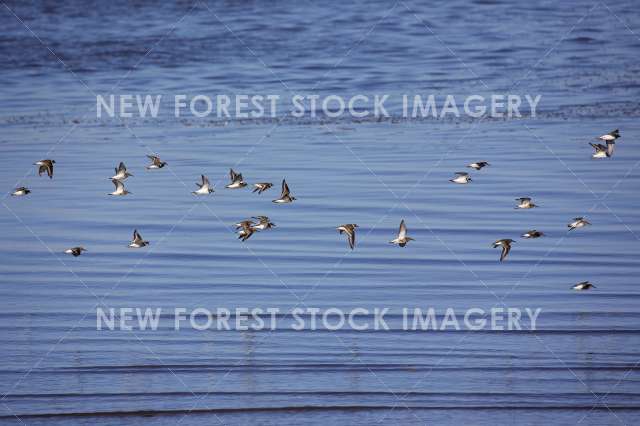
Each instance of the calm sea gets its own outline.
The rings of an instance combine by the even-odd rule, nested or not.
[[[0,181],[4,187],[0,220],[0,423],[73,425],[320,424],[637,424],[640,420],[639,202],[640,126],[640,10],[636,2],[457,0],[427,4],[406,0],[383,2],[240,1],[124,2],[7,2],[0,5],[0,85]],[[169,100],[176,94],[240,94],[390,95],[388,119],[277,116],[257,119],[174,118]],[[280,322],[295,307],[388,309],[389,330],[243,331],[173,329],[173,308],[280,308]],[[456,97],[510,93],[541,95],[537,117],[517,119],[403,119],[398,101],[404,93]],[[496,306],[541,309],[536,331],[409,331],[401,329],[402,308],[486,309]],[[96,118],[96,94],[163,94],[163,113],[156,119]],[[160,330],[96,331],[96,306],[162,308]],[[256,214],[269,216],[277,226],[242,243],[233,234],[233,223]],[[593,161],[588,141],[618,127],[622,135],[613,158]],[[241,171],[248,182],[274,181],[274,188],[262,195],[225,189],[229,167]],[[126,182],[130,197],[110,197],[113,168],[122,160],[134,175]],[[479,159],[491,162],[465,186],[448,183],[454,172]],[[358,223],[357,248],[352,253],[334,227],[343,223]],[[403,249],[389,244],[403,218],[415,240]],[[208,174],[217,192],[198,199],[190,194],[201,174]],[[283,176],[298,200],[290,205],[273,205]],[[43,158],[56,159],[55,178],[38,177],[33,162]],[[489,245],[498,238],[517,239],[506,262]],[[144,170],[149,153],[158,153],[169,165],[153,173]],[[152,244],[137,251],[127,248],[134,227]],[[517,212],[514,198],[531,195],[541,207]],[[567,233],[567,222],[584,215],[594,225]],[[33,189],[29,197],[9,197],[8,192],[21,184]],[[523,241],[518,235],[533,228],[546,232],[543,238]],[[569,287],[588,279],[598,288],[576,293]],[[62,252],[78,244],[89,250],[77,259]]]

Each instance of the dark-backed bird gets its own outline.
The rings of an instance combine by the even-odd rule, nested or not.
[[[510,239],[502,239],[495,241],[492,245],[493,248],[501,247],[502,249],[500,258],[500,262],[502,262],[507,256],[510,251],[511,247],[511,244],[515,242],[514,240]]]
[[[344,232],[347,236],[348,243],[351,249],[353,250],[355,246],[355,236],[356,228],[359,226],[356,224],[344,224],[342,225],[341,225],[336,228],[339,232],[341,234]]]
[[[51,180],[53,176],[53,170],[54,166],[52,166],[56,163],[55,160],[46,159],[44,160],[40,160],[33,164],[39,166],[38,171],[38,175],[41,176],[45,171]]]
[[[120,162],[117,168],[115,168],[115,175],[110,178],[112,179],[116,179],[122,181],[126,180],[129,176],[134,176],[128,172],[126,167],[124,163]]]
[[[147,155],[147,157],[151,160],[151,164],[147,166],[146,165],[146,169],[159,169],[164,167],[167,163],[161,160],[160,157],[153,155]]]
[[[414,240],[413,238],[407,236],[407,230],[404,219],[403,219],[400,224],[398,234],[396,238],[390,241],[391,244],[396,244],[400,246],[400,247],[404,247],[408,242]]]
[[[252,227],[252,222],[250,221],[244,221],[239,224],[241,224],[241,228],[238,233],[238,239],[241,239],[243,242],[250,238],[253,233],[254,233],[254,229]]]
[[[25,187],[18,187],[10,194],[13,196],[24,196],[32,192],[31,191],[31,190]]]
[[[264,182],[262,183],[257,183],[253,184],[254,188],[252,192],[258,192],[258,194],[260,194],[265,191],[271,188],[273,185],[272,183]]]
[[[616,129],[608,133],[598,137],[598,139],[602,140],[606,142],[610,141],[614,141],[620,137],[619,130],[620,129]]]
[[[198,190],[192,192],[192,194],[197,195],[208,195],[214,191],[213,187],[210,183],[208,179],[205,175],[201,175],[201,182],[195,184],[200,187],[199,188]]]
[[[606,146],[602,144],[600,144],[588,143],[594,148],[595,152],[592,154],[592,158],[607,158],[611,156],[613,152],[613,149],[614,143],[610,142],[608,142]]]
[[[464,172],[456,172],[456,177],[453,178],[448,181],[459,184],[466,184],[472,180],[468,173]]]
[[[261,231],[264,230],[269,229],[276,226],[275,224],[270,221],[269,217],[265,216],[258,216],[252,218],[258,220],[258,222],[256,225],[255,223],[251,225],[251,229]]]
[[[476,170],[479,170],[485,167],[491,165],[487,162],[485,161],[482,161],[478,162],[471,163],[466,167],[472,168]]]
[[[133,233],[133,237],[131,242],[128,247],[135,248],[140,248],[146,246],[150,244],[149,242],[144,240],[136,229]]]
[[[290,195],[290,191],[285,179],[283,179],[282,184],[281,194],[280,198],[273,200],[274,203],[290,203],[297,199],[296,198]]]
[[[65,250],[66,255],[67,254],[71,254],[75,257],[77,257],[81,255],[83,251],[87,251],[86,250],[84,247],[78,246],[79,247],[75,247]]]
[[[597,287],[588,281],[584,281],[579,283],[578,283],[571,287],[574,290],[580,291],[584,290],[588,290],[592,288],[596,288]]]
[[[247,186],[248,185],[244,182],[242,174],[238,173],[237,173],[232,169],[230,169],[230,183],[224,187],[231,189],[235,189],[240,188]]]
[[[528,239],[532,239],[539,238],[545,235],[544,234],[544,233],[540,231],[534,230],[530,230],[522,234],[522,238]]]
[[[115,190],[107,195],[122,196],[129,194],[131,193],[125,189],[124,185],[121,181],[116,179],[112,179],[112,182],[115,186]]]
[[[533,203],[531,198],[529,197],[523,197],[519,198],[516,198],[516,201],[518,201],[518,203],[515,208],[516,209],[530,209],[536,207],[537,207],[537,205]]]
[[[584,227],[592,224],[582,217],[575,217],[572,222],[567,225],[570,229],[568,230],[572,230],[578,228]]]

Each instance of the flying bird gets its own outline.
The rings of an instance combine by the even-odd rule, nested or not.
[[[10,194],[13,196],[24,196],[32,192],[31,191],[31,190],[25,187],[18,187]]]
[[[396,244],[400,246],[400,247],[404,247],[408,242],[414,240],[413,238],[407,236],[407,229],[405,224],[404,219],[403,219],[400,224],[398,234],[396,238],[390,241],[391,244]]]
[[[201,181],[200,183],[196,182],[196,185],[200,187],[199,188],[198,190],[192,192],[192,194],[197,195],[208,195],[214,191],[213,187],[210,183],[208,179],[205,175],[201,175]]]
[[[478,162],[471,163],[466,167],[472,168],[476,170],[480,170],[485,167],[491,165],[487,162],[485,161],[482,161]]]
[[[237,173],[232,169],[230,169],[230,184],[226,185],[226,188],[233,189],[241,188],[247,186],[247,184],[243,181],[243,177],[241,173]]]
[[[355,246],[355,231],[358,226],[357,224],[344,224],[342,225],[341,225],[336,228],[339,232],[341,234],[344,232],[347,236],[349,246],[353,250]]]
[[[33,164],[39,166],[38,173],[40,177],[45,171],[51,180],[53,176],[53,164],[56,164],[55,160],[46,159],[44,160],[40,160]]]
[[[537,205],[533,203],[530,197],[523,197],[519,198],[516,198],[516,201],[518,201],[518,203],[515,209],[530,209],[535,207],[539,207]]]
[[[150,244],[148,241],[143,240],[143,239],[136,229],[135,231],[134,229],[133,236],[132,240],[128,247],[135,248],[140,248],[146,246]]]
[[[254,229],[252,227],[253,222],[248,220],[240,223],[240,230],[238,233],[238,239],[241,239],[243,242],[250,238],[253,233],[254,233]]]
[[[492,245],[493,248],[502,247],[500,262],[502,262],[507,256],[510,251],[511,247],[511,244],[515,242],[514,240],[510,239],[502,239],[495,241]]]
[[[146,169],[159,169],[164,167],[167,163],[161,160],[160,157],[153,155],[147,155],[147,157],[151,160],[151,164],[147,166],[146,165]]]
[[[612,142],[607,142],[606,146],[602,144],[598,144],[590,143],[590,145],[594,148],[595,152],[592,154],[592,158],[607,158],[612,156],[615,144]]]
[[[572,222],[567,225],[570,229],[568,230],[572,230],[578,228],[584,227],[592,224],[582,217],[575,217]]]
[[[456,172],[456,177],[448,181],[459,184],[466,184],[472,180],[468,173],[464,172]]]
[[[131,193],[125,189],[124,185],[122,181],[115,179],[110,180],[112,181],[112,182],[115,186],[115,190],[107,195],[122,196],[129,194]]]
[[[283,179],[282,183],[281,197],[272,201],[275,203],[290,203],[297,199],[296,198],[290,195],[290,191],[285,179]]]
[[[75,257],[77,257],[81,255],[83,251],[87,251],[86,250],[84,247],[78,246],[79,247],[75,247],[65,250],[66,255],[67,254],[71,254]]]
[[[258,192],[258,194],[260,194],[265,191],[271,188],[274,185],[271,183],[265,182],[263,183],[256,183],[252,186],[254,186],[254,190],[251,192]]]
[[[260,231],[262,230],[269,229],[276,226],[275,224],[270,221],[269,217],[265,216],[256,216],[258,217],[253,217],[253,219],[257,219],[259,221],[256,225],[255,223],[251,225],[251,229]]]
[[[592,288],[596,288],[597,287],[588,281],[583,281],[571,287],[574,291],[575,290],[579,291],[588,290]]]
[[[616,129],[608,133],[598,137],[598,139],[605,141],[605,142],[614,141],[620,137],[619,131],[620,130]]]
[[[522,238],[528,239],[532,239],[539,238],[545,235],[543,232],[535,230],[531,230],[522,234]]]
[[[117,168],[115,168],[115,175],[110,178],[112,179],[116,179],[120,181],[125,181],[128,177],[133,176],[133,175],[128,172],[126,167],[124,163],[120,162]]]

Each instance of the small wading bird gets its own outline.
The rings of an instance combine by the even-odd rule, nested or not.
[[[614,151],[615,143],[607,141],[606,146],[602,144],[598,144],[590,143],[590,145],[594,148],[595,152],[592,154],[592,158],[608,158],[612,156]]]
[[[487,162],[485,161],[481,161],[479,162],[469,163],[471,164],[467,165],[468,168],[472,168],[476,170],[479,170],[485,167],[491,165]]]
[[[336,228],[339,232],[341,234],[344,232],[347,236],[348,243],[351,249],[353,250],[355,246],[355,236],[356,228],[359,226],[356,224],[344,224],[342,225],[341,225]]]
[[[544,233],[540,231],[535,230],[531,230],[526,232],[522,235],[522,238],[529,239],[533,239],[538,238],[544,236]]]
[[[238,239],[241,239],[243,242],[250,238],[252,234],[253,236],[254,230],[252,226],[253,226],[253,222],[249,220],[248,220],[235,224],[240,228],[241,228],[238,233]]]
[[[257,219],[259,221],[256,225],[255,223],[251,225],[251,229],[261,231],[264,230],[269,229],[276,226],[274,223],[270,222],[270,219],[266,216],[256,216],[258,217],[253,217],[253,219]]]
[[[502,239],[495,241],[492,245],[493,248],[502,247],[500,262],[502,262],[507,256],[510,251],[511,247],[511,244],[515,242],[514,240],[510,239]]]
[[[404,247],[409,241],[413,241],[414,239],[410,237],[407,236],[407,229],[405,224],[404,219],[403,219],[400,224],[398,234],[396,238],[390,241],[391,244],[396,244],[400,246],[400,247]]]
[[[530,197],[523,197],[519,198],[516,198],[516,201],[518,201],[518,203],[515,209],[530,209],[535,207],[539,207],[537,205],[533,203]]]
[[[10,194],[13,196],[24,196],[30,193],[32,191],[25,187],[18,187]]]
[[[110,178],[112,179],[116,179],[122,181],[126,180],[129,176],[134,176],[128,172],[126,167],[124,163],[120,162],[117,168],[115,168],[115,175]]]
[[[53,176],[53,164],[56,164],[55,160],[46,159],[44,160],[40,160],[33,164],[39,166],[38,171],[38,175],[41,176],[45,171],[51,180]]]
[[[136,229],[133,233],[133,237],[131,242],[128,247],[135,248],[140,248],[146,246],[150,244],[148,241],[143,240],[143,239]]]
[[[75,247],[65,250],[66,255],[67,254],[70,254],[74,256],[75,257],[77,257],[81,255],[83,251],[87,251],[84,247],[78,246],[79,247]]]
[[[596,288],[597,287],[588,281],[583,281],[571,287],[574,291],[575,290],[579,291],[588,290],[592,288]]]
[[[619,130],[620,129],[616,129],[608,133],[598,137],[598,139],[602,140],[606,142],[614,141],[620,137]]]
[[[456,172],[456,177],[449,180],[451,182],[458,184],[466,184],[472,180],[468,173],[464,172]]]
[[[273,185],[272,183],[264,182],[262,183],[256,183],[252,186],[254,186],[253,193],[258,192],[258,194],[260,194],[265,191],[271,188]]]
[[[582,217],[575,217],[572,222],[567,225],[570,229],[568,230],[572,230],[578,228],[584,227],[592,224]]]
[[[232,169],[230,169],[230,174],[229,172],[231,182],[227,185],[225,187],[230,189],[234,189],[241,188],[246,186],[248,185],[244,182],[242,174],[238,173],[237,173]]]
[[[149,170],[154,169],[159,169],[164,167],[167,163],[161,160],[160,157],[153,155],[147,155],[147,157],[151,160],[151,164],[145,167]]]
[[[123,196],[131,193],[125,189],[123,182],[120,181],[116,179],[112,179],[112,182],[115,186],[115,190],[107,195],[122,196]]]
[[[211,186],[209,181],[207,177],[205,175],[201,175],[201,182],[195,184],[200,187],[199,188],[198,190],[192,192],[192,194],[197,195],[208,195],[214,191],[213,187]]]
[[[285,179],[283,179],[282,184],[281,194],[280,198],[273,200],[274,203],[290,203],[297,199],[296,198],[290,195],[290,191]]]

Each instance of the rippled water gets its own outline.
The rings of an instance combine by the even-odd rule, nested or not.
[[[323,424],[422,423],[435,424],[636,424],[639,419],[639,339],[638,242],[639,84],[639,9],[634,3],[455,1],[420,6],[412,2],[196,2],[160,6],[144,2],[48,3],[0,5],[3,102],[0,106],[0,180],[8,193],[17,184],[33,188],[30,197],[4,197],[0,217],[0,342],[0,387],[2,424]],[[538,118],[514,120],[403,120],[397,104],[390,104],[391,118],[378,121],[303,117],[252,120],[176,119],[168,115],[146,120],[96,119],[95,93],[165,94],[351,94],[408,93],[469,95],[513,92],[542,94]],[[114,307],[206,308],[277,307],[284,314],[301,302],[313,308],[389,307],[389,331],[176,331],[170,315],[163,316],[159,331],[96,331],[96,304]],[[508,307],[542,308],[537,331],[402,331],[401,308],[489,309],[503,300]],[[277,188],[261,195],[223,189],[229,166],[241,171],[249,182],[287,180],[297,201],[290,205],[273,205]],[[278,227],[240,244],[231,230],[235,221],[259,214],[269,215]],[[592,160],[588,141],[617,127],[623,133],[612,159]],[[515,237],[532,227],[546,232],[546,238],[517,242],[505,263],[489,244],[498,238]],[[109,197],[112,168],[123,160],[135,176],[126,181],[131,197]],[[491,166],[476,173],[468,186],[449,184],[452,173],[477,160],[490,160]],[[351,253],[334,226],[352,222],[360,224],[357,249]],[[415,241],[403,249],[387,245],[403,217]],[[46,156],[57,160],[54,179],[38,178],[31,163]],[[218,188],[211,197],[196,199],[190,193],[203,172]],[[157,172],[144,171],[148,152],[158,153],[170,166]],[[152,243],[148,249],[126,249],[133,227]],[[533,196],[541,208],[515,212],[514,197]],[[569,219],[585,214],[594,226],[566,233]],[[81,243],[90,250],[78,259],[62,254],[64,248]],[[586,279],[597,285],[591,292],[573,293],[568,287]]]

